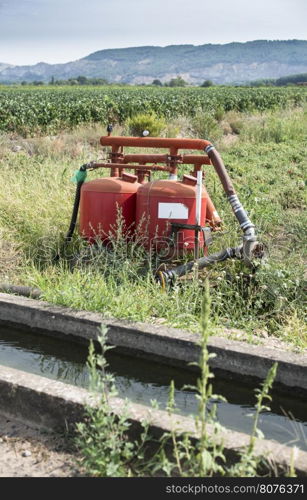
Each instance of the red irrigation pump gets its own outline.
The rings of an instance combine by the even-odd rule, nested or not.
[[[263,247],[257,240],[255,228],[240,202],[220,155],[209,141],[198,139],[185,139],[142,137],[111,137],[111,127],[108,127],[108,135],[100,138],[101,145],[111,147],[108,162],[90,162],[80,167],[76,174],[77,188],[73,214],[66,240],[70,240],[76,224],[78,210],[80,202],[80,234],[91,242],[97,238],[108,241],[108,235],[116,223],[118,207],[120,207],[126,227],[137,226],[144,236],[144,246],[148,247],[155,243],[155,248],[160,249],[167,239],[179,253],[186,249],[194,251],[194,260],[169,270],[165,269],[157,271],[157,277],[163,284],[187,273],[196,265],[201,269],[215,262],[233,258],[239,258],[250,264],[255,257],[261,258],[263,254]],[[215,231],[220,228],[221,220],[202,182],[204,165],[213,165],[219,177],[230,204],[243,232],[243,241],[240,246],[226,249],[215,254],[199,258],[199,246],[206,247],[208,229]],[[84,183],[87,171],[101,168],[110,168],[110,176]],[[168,149],[167,153],[134,154],[124,152],[124,147]],[[190,175],[183,175],[182,181],[177,179],[179,165],[192,165]],[[168,179],[151,181],[151,174],[154,170],[168,173]],[[181,150],[199,150],[207,153],[202,155],[182,154]],[[134,174],[128,173],[127,170],[133,170]]]

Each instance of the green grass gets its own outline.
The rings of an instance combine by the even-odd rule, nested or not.
[[[3,134],[0,138],[0,160],[2,179],[0,190],[0,280],[41,287],[45,300],[79,309],[99,311],[107,316],[169,325],[198,331],[204,278],[209,277],[212,301],[212,325],[214,330],[239,328],[247,332],[245,339],[255,342],[263,336],[275,336],[303,349],[307,344],[307,334],[304,325],[304,264],[306,243],[304,230],[306,223],[305,205],[306,145],[307,114],[303,107],[259,113],[218,113],[212,125],[212,135],[216,134],[217,144],[242,202],[259,231],[261,239],[268,246],[269,257],[254,275],[239,262],[218,264],[195,279],[187,277],[165,294],[154,281],[151,272],[141,273],[144,258],[141,251],[131,260],[131,255],[118,246],[116,257],[111,258],[102,253],[89,265],[79,265],[72,274],[67,263],[53,264],[52,258],[61,244],[70,219],[75,187],[70,181],[74,170],[86,161],[101,158],[102,153],[97,140],[105,132],[96,125],[79,127],[75,131],[63,133],[52,137],[22,138],[16,135]],[[207,167],[206,186],[224,222],[223,232],[215,237],[210,254],[226,246],[238,245],[241,233],[212,167]],[[195,135],[195,119],[179,117],[170,122],[165,134],[175,129],[182,135]],[[80,248],[80,241],[76,237],[75,246]],[[119,128],[113,134],[126,132]],[[99,175],[96,171],[89,178]]]

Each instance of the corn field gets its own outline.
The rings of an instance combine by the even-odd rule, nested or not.
[[[78,88],[56,87],[35,88],[25,87],[0,87],[0,131],[9,132],[15,132],[25,136],[48,133],[52,134],[64,129],[71,129],[82,123],[123,123],[126,119],[139,113],[153,112],[166,119],[174,118],[180,115],[187,116],[193,116],[201,110],[213,115],[217,112],[221,112],[233,110],[241,112],[261,111],[303,104],[307,99],[306,89],[293,87],[283,88],[238,88],[230,87],[198,88],[165,88],[143,87],[106,87],[97,88],[89,87]]]

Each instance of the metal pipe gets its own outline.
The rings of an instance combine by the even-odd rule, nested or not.
[[[123,154],[123,162],[126,163],[134,162],[149,163],[167,163],[169,160],[169,154]],[[183,164],[192,164],[198,167],[206,164],[211,165],[210,157],[203,155],[179,155],[179,162]]]
[[[178,152],[178,147],[176,147],[176,143],[174,143],[170,148],[170,154],[168,157],[168,166],[171,168],[169,176],[169,180],[177,181],[178,177],[177,173],[178,173],[177,167],[179,159]]]
[[[195,218],[195,222],[196,226],[200,226],[201,224],[201,218],[202,196],[202,170],[198,170],[197,173],[196,197],[196,205]],[[195,259],[199,259],[199,232],[196,228],[195,233]]]
[[[204,155],[182,155],[182,163],[185,164],[193,164],[199,167],[206,164],[211,166],[211,162],[210,158]]]
[[[221,157],[212,144],[209,144],[204,150],[208,155],[219,177],[225,191],[228,197],[236,193],[231,180],[225,166]]]
[[[37,299],[41,298],[42,294],[42,292],[40,289],[27,286],[9,284],[5,283],[0,283],[0,291],[3,293],[9,293],[23,296],[28,297],[33,299]]]
[[[212,144],[210,142],[202,139],[188,139],[166,138],[144,137],[133,137],[111,136],[102,136],[100,140],[101,145],[117,147],[122,146],[140,147],[151,148],[164,148],[185,149],[204,150],[208,146]]]
[[[144,164],[139,165],[137,164],[133,165],[129,165],[122,163],[107,163],[94,162],[90,164],[89,169],[108,168],[115,168],[122,169],[123,167],[127,169],[139,170],[143,170],[148,171],[148,170],[159,171],[164,171],[169,172],[171,171],[171,167],[158,165],[148,165]]]
[[[167,163],[168,159],[168,155],[166,154],[124,154],[123,157],[123,161],[125,164],[128,163],[138,162],[143,163]]]
[[[201,211],[202,191],[202,172],[201,170],[197,172],[197,177],[196,196],[196,215],[195,219],[196,221],[196,225],[201,225]]]
[[[239,200],[225,166],[221,157],[212,144],[205,147],[205,151],[208,155],[219,177],[235,216],[237,219],[243,232],[243,259],[249,264],[253,257],[253,253],[255,252],[259,245],[257,241],[256,233],[254,224],[250,220],[247,214]]]
[[[111,169],[110,168],[110,173],[111,177],[119,177],[119,168],[121,167],[115,167],[112,165],[110,165]],[[112,145],[112,153],[113,157],[117,157],[119,153],[120,147],[120,145],[114,145],[116,144]],[[109,135],[108,137],[110,137]]]

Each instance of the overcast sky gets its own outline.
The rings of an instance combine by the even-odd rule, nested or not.
[[[32,64],[42,61],[51,63],[66,62],[80,58],[100,49],[148,45],[194,44],[240,42],[257,39],[307,39],[307,0],[86,0],[0,0],[0,62],[15,64]]]

